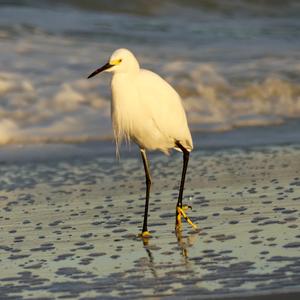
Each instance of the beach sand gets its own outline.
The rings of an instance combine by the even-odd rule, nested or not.
[[[141,229],[144,205],[144,175],[141,161],[136,158],[137,151],[119,161],[104,151],[110,147],[102,143],[103,154],[72,145],[53,145],[16,147],[8,146],[1,149],[0,238],[0,299],[112,299],[121,297],[125,299],[159,298],[182,299],[284,299],[300,299],[300,236],[299,232],[300,174],[300,146],[261,147],[241,150],[229,149],[221,151],[194,151],[191,156],[186,185],[184,202],[194,208],[188,212],[190,218],[200,227],[201,231],[193,231],[185,222],[181,236],[174,234],[174,214],[182,162],[180,153],[174,153],[169,157],[161,155],[151,155],[151,166],[154,183],[150,201],[149,229],[153,236],[146,242],[137,237]],[[23,154],[18,161],[16,153]],[[31,158],[23,158],[31,152]],[[38,150],[32,155],[33,148]]]
[[[300,22],[300,0],[281,1],[217,0],[193,1],[126,1],[68,0],[18,1],[0,1],[0,261],[0,300],[25,299],[181,299],[300,299],[300,235],[299,231],[300,175]],[[182,165],[181,153],[174,152],[169,158],[157,152],[149,154],[153,183],[150,201],[149,228],[153,237],[144,241],[136,236],[142,230],[145,190],[143,166],[136,146],[132,145],[132,151],[122,148],[120,161],[116,160],[112,140],[110,75],[104,74],[92,80],[85,79],[93,70],[107,62],[112,52],[121,47],[134,52],[142,67],[158,73],[172,85],[181,96],[193,136],[195,148],[191,155],[183,201],[194,208],[187,213],[202,231],[194,231],[185,222],[182,235],[174,235],[175,211]]]

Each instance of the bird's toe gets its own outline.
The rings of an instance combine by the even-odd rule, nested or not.
[[[189,208],[192,209],[192,207],[190,206],[185,205],[181,207],[179,206],[176,207],[176,230],[181,228],[181,217],[182,217],[191,225],[193,229],[197,229],[197,225],[193,223],[189,217],[187,216],[186,212]]]

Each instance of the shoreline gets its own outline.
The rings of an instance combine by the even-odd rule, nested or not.
[[[277,146],[296,145],[300,143],[295,141],[300,141],[300,119],[292,119],[283,124],[279,125],[251,127],[242,127],[223,132],[192,132],[194,143],[194,151],[215,152],[233,149],[251,149]],[[23,144],[9,144],[0,146],[0,160],[3,163],[16,162],[36,162],[56,160],[66,160],[78,158],[92,158],[100,156],[117,160],[115,154],[115,144],[113,140],[106,137],[105,139],[86,141],[78,143],[45,143]],[[139,157],[138,149],[134,142],[127,146],[124,142],[120,150],[121,160],[128,158]],[[155,151],[150,155],[164,155],[157,151]]]

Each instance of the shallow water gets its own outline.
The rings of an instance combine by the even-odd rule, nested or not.
[[[287,117],[300,117],[299,61],[300,37],[300,7],[298,1],[250,1],[244,0],[225,2],[220,0],[198,1],[155,1],[117,1],[2,1],[0,5],[0,45],[1,49],[0,94],[0,143],[26,143],[51,141],[64,142],[103,138],[111,135],[110,122],[109,79],[107,75],[87,81],[86,76],[99,65],[105,63],[114,49],[126,46],[135,52],[142,65],[163,75],[178,91],[182,97],[193,130],[223,130],[241,126],[264,125],[282,123]]]
[[[143,296],[153,299],[166,298],[178,299],[187,298],[261,297],[272,294],[272,299],[285,292],[285,299],[298,299],[300,290],[299,231],[299,186],[300,94],[299,83],[300,9],[298,1],[255,1],[239,0],[227,2],[215,0],[201,1],[102,1],[95,0],[31,1],[15,0],[0,2],[0,144],[9,144],[0,149],[0,288],[0,299],[83,299],[116,298],[139,299]],[[202,231],[192,231],[185,223],[182,235],[174,235],[174,212],[180,173],[181,157],[178,153],[168,157],[150,154],[154,183],[150,205],[149,228],[153,237],[144,241],[136,236],[141,227],[144,203],[144,173],[134,145],[132,153],[122,148],[120,163],[115,160],[110,126],[109,75],[88,81],[85,77],[108,58],[111,52],[120,46],[133,49],[143,66],[162,74],[181,94],[193,132],[195,148],[192,152],[185,194],[185,202],[194,208],[187,213]]]
[[[1,163],[0,228],[2,233],[0,239],[0,263],[2,271],[0,277],[0,294],[3,299],[52,299],[56,298],[87,299],[112,298],[139,299],[143,296],[158,299],[169,296],[173,299],[219,297],[243,297],[253,295],[258,298],[265,294],[292,293],[299,296],[300,288],[299,234],[300,168],[299,162],[300,148],[296,146],[268,147],[246,150],[233,150],[210,152],[192,152],[184,200],[194,208],[187,213],[202,231],[194,231],[185,224],[181,235],[174,235],[174,217],[181,162],[180,155],[151,157],[151,165],[154,183],[150,204],[149,227],[153,237],[144,241],[136,236],[141,227],[144,203],[144,176],[141,162],[130,157],[117,163],[113,158],[100,156],[38,161],[8,162]]]

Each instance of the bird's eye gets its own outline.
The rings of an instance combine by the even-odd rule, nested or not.
[[[119,58],[118,63],[121,63],[122,61],[122,59],[120,59]]]

